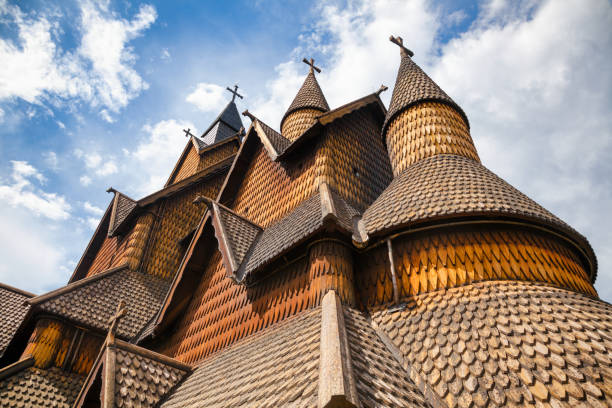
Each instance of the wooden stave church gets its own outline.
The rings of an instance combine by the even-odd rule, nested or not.
[[[597,268],[596,257],[586,238],[481,165],[465,112],[416,65],[400,38],[391,38],[400,48],[400,66],[388,111],[379,97],[381,90],[331,110],[317,81],[312,59],[307,77],[281,121],[280,134],[247,111],[251,124],[245,132],[233,99],[200,137],[191,135],[164,188],[138,201],[110,188],[114,196],[66,287],[38,296],[4,285],[0,286],[0,405],[10,407],[182,407],[247,406],[336,407],[609,406],[612,399],[612,306],[598,299],[594,286]]]

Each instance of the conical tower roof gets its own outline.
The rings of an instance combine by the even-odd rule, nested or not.
[[[208,145],[212,145],[236,134],[243,125],[234,100],[232,99],[219,115],[203,133],[200,138]]]
[[[448,104],[457,110],[465,120],[469,128],[469,123],[467,117],[461,108],[412,60],[413,53],[401,44],[401,37],[391,40],[400,46],[401,60],[390,104],[382,130],[382,135],[384,136],[387,128],[393,118],[402,111],[420,102],[434,101]]]
[[[311,68],[303,84],[283,117],[281,121],[281,126],[287,116],[293,112],[300,109],[309,108],[321,110],[323,112],[329,111],[329,106],[315,76],[312,65]]]

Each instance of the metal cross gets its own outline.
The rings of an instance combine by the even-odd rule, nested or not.
[[[114,342],[115,333],[119,324],[119,320],[128,312],[125,307],[125,303],[122,299],[118,304],[115,314],[109,318],[108,322],[109,326],[106,342],[110,343]]]
[[[186,129],[187,130],[183,129],[184,134],[185,132],[185,137],[194,136],[192,133],[191,135],[190,128]]]
[[[312,58],[310,58],[310,60],[305,59],[307,58],[303,58],[303,62],[310,66],[310,72],[312,72],[314,70],[318,72],[319,74],[321,71],[321,69],[315,66],[314,63],[314,59]]]
[[[238,87],[237,83],[236,85],[235,83],[233,91],[231,88],[227,87],[225,88],[234,95],[232,97],[232,102],[234,101],[236,96],[238,96],[241,100],[244,97],[237,92]]]
[[[403,45],[403,40],[402,38],[398,36],[396,37],[390,36],[389,40],[399,46],[400,48],[401,55],[406,55],[410,57],[411,57],[415,54],[414,53]]]

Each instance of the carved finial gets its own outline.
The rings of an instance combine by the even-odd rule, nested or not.
[[[203,203],[208,206],[209,206],[212,204],[212,200],[209,198],[204,196],[198,195],[193,201],[194,204],[198,204]]]
[[[309,60],[305,58],[303,58],[303,62],[310,66],[310,72],[313,72],[314,69],[317,73],[321,73],[321,69],[315,66],[314,63],[314,59],[312,58]]]
[[[105,191],[108,193],[117,193],[117,192],[116,188],[115,190],[112,186],[110,187]]]
[[[400,52],[402,56],[406,55],[410,57],[411,57],[415,54],[414,53],[403,45],[403,40],[402,38],[398,36],[399,37],[390,36],[389,40],[394,43],[400,47]]]
[[[388,87],[383,84],[384,85],[381,85],[379,89],[376,92],[377,95],[379,95],[383,92],[389,89],[388,88]]]
[[[237,133],[237,135],[241,136],[245,134],[245,130],[244,126],[241,126]]]
[[[236,96],[238,96],[241,100],[244,97],[237,92],[238,87],[237,83],[236,85],[235,83],[233,91],[231,88],[227,87],[225,88],[234,95],[232,97],[232,102],[234,101]]]
[[[115,314],[108,320],[109,327],[107,336],[106,340],[107,344],[113,343],[115,338],[116,331],[119,324],[119,320],[128,312],[125,307],[125,303],[122,299],[118,304]]]
[[[187,129],[185,130],[184,128],[183,131],[185,133],[185,137],[195,136],[192,133],[191,135],[190,128]]]
[[[243,116],[248,116],[253,123],[256,119],[255,116],[248,111],[248,109],[243,112],[242,113]]]

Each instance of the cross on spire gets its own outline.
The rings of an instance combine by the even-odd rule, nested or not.
[[[192,133],[191,135],[190,128],[186,129],[187,130],[183,129],[184,134],[185,132],[185,137],[194,136]]]
[[[116,331],[119,324],[119,320],[128,312],[125,307],[125,303],[122,299],[118,304],[115,314],[109,318],[107,322],[110,326],[109,327],[107,336],[106,341],[108,343],[113,343],[114,341]]]
[[[313,72],[313,70],[317,71],[317,73],[321,73],[321,69],[315,66],[314,63],[314,59],[312,58],[309,60],[305,58],[303,58],[303,62],[310,66],[310,72]]]
[[[403,44],[403,40],[400,36],[395,37],[391,35],[389,39],[392,42],[399,46],[401,55],[404,56],[412,57],[414,54],[410,49],[406,48]]]
[[[232,102],[234,101],[236,96],[238,96],[241,100],[244,97],[237,92],[238,87],[237,83],[236,85],[235,83],[233,91],[230,87],[226,87],[227,90],[233,94],[232,98]]]

